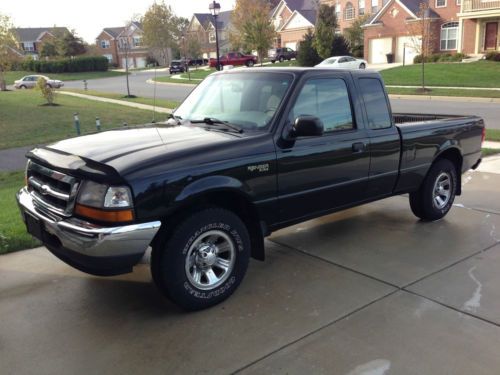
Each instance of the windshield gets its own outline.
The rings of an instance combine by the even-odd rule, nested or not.
[[[284,73],[252,72],[237,73],[212,75],[203,80],[174,113],[176,117],[188,121],[200,121],[208,117],[239,126],[244,130],[263,130],[268,126],[292,82],[294,76]]]
[[[337,59],[326,59],[328,60],[324,60],[321,64],[322,65],[328,65],[333,64],[335,63]]]

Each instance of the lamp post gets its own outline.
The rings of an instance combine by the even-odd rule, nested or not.
[[[188,74],[188,79],[190,82],[190,74],[187,57],[186,40],[185,34],[183,30],[181,37],[183,49],[184,59],[184,69]]]
[[[209,4],[209,9],[214,18],[215,35],[216,43],[216,60],[217,58],[216,70],[220,70],[220,61],[219,52],[218,35],[217,18],[219,14],[221,8],[220,4],[213,0],[213,2]]]

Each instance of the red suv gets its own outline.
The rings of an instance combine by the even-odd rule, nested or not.
[[[219,57],[221,67],[225,65],[235,65],[233,66],[245,65],[251,67],[257,63],[257,57],[253,55],[245,55],[241,53],[237,52],[231,52]],[[211,58],[209,62],[209,67],[216,67],[217,63],[217,59]]]

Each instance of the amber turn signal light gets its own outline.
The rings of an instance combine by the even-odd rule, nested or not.
[[[78,204],[75,204],[75,213],[84,217],[101,221],[110,222],[128,222],[132,221],[134,217],[132,209],[120,210],[103,210],[90,207]]]

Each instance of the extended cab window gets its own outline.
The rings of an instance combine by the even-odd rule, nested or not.
[[[344,80],[335,78],[329,79],[320,78],[322,79],[311,79],[303,86],[300,93],[290,114],[290,120],[292,121],[300,115],[312,115],[318,117],[324,123],[324,132],[329,132],[345,130],[349,130],[354,128],[350,102],[347,86]]]
[[[366,110],[368,122],[368,127],[371,129],[378,129],[389,128],[392,124],[384,89],[380,80],[373,78],[360,78],[359,81],[360,88]]]

